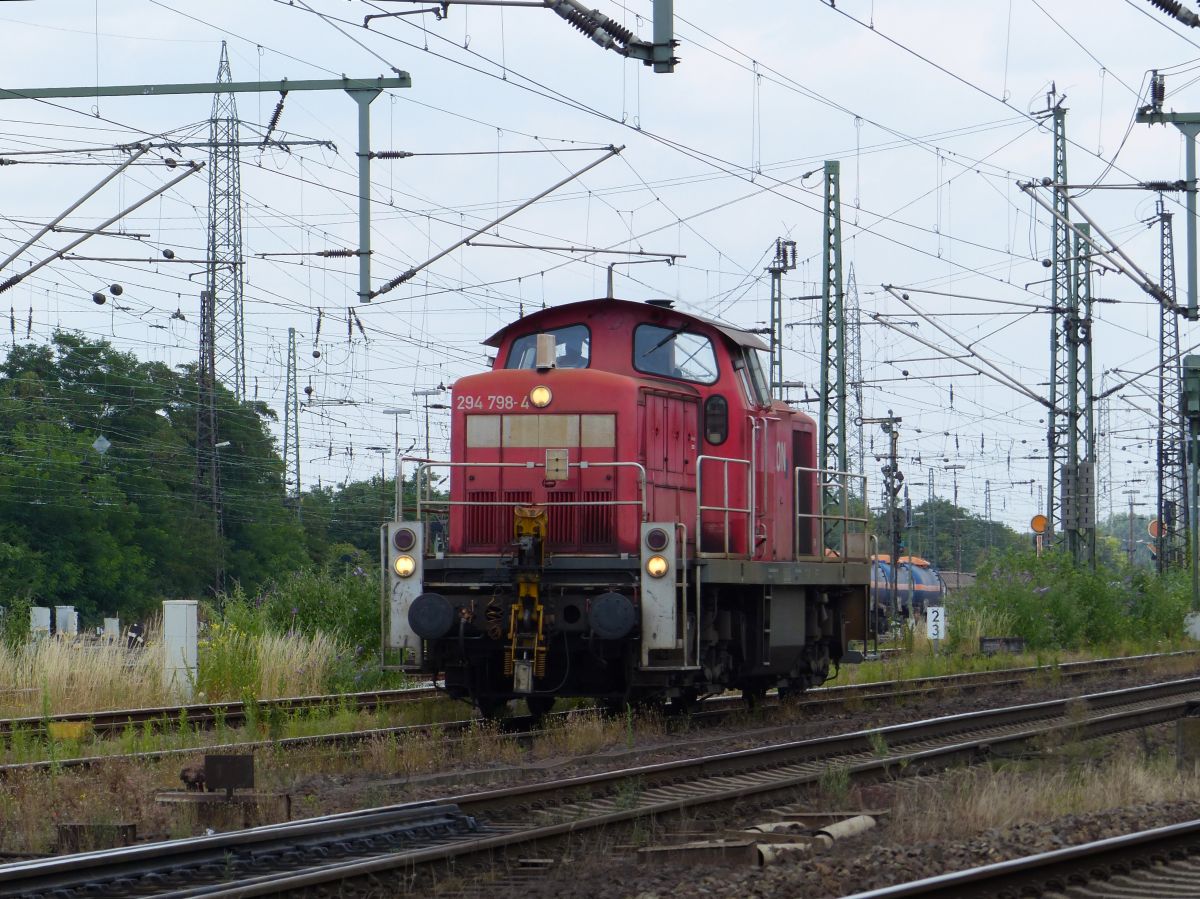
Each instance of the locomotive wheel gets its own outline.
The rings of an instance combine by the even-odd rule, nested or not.
[[[742,692],[742,697],[748,708],[753,709],[757,708],[762,705],[768,689],[765,684],[754,684],[743,687]]]
[[[629,707],[629,701],[624,697],[606,698],[600,701],[599,705],[603,712],[606,716],[616,718],[625,716]]]
[[[488,721],[497,721],[501,719],[507,710],[507,700],[494,696],[476,696],[475,703],[481,716]]]
[[[557,699],[552,696],[527,696],[525,701],[531,715],[538,722],[547,715],[553,708]]]
[[[666,707],[666,714],[684,716],[689,715],[695,711],[699,699],[697,690],[691,689],[683,689],[679,695],[672,698],[668,703]]]

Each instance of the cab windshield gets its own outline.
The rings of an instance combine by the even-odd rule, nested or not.
[[[534,369],[536,365],[536,355],[537,339],[539,333],[552,335],[555,340],[556,368],[588,368],[590,361],[590,331],[585,325],[579,324],[527,334],[515,339],[510,349],[505,367],[509,369]]]

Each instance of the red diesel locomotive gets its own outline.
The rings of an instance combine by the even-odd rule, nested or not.
[[[600,298],[539,311],[510,324],[485,342],[498,350],[491,371],[461,378],[453,387],[450,462],[420,465],[416,514],[383,527],[385,657],[395,668],[443,674],[449,695],[473,699],[484,714],[496,714],[509,699],[524,698],[534,714],[545,713],[559,696],[589,696],[611,704],[654,698],[687,705],[700,695],[735,688],[754,698],[773,686],[795,692],[827,680],[831,664],[860,657],[849,645],[868,641],[870,567],[865,518],[848,514],[850,496],[866,496],[856,476],[817,470],[818,429],[811,417],[771,398],[759,358],[765,346],[754,334],[675,310],[666,300],[640,303]],[[447,473],[448,497],[432,487]]]

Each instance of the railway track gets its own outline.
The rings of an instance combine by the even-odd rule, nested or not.
[[[1025,685],[1036,677],[1056,677],[1071,680],[1129,672],[1168,659],[1193,655],[1185,651],[986,671],[902,680],[817,688],[790,702],[791,712],[828,711],[835,708],[926,697],[950,690],[994,689]],[[351,747],[376,740],[429,734],[436,728],[451,741],[477,724],[477,718],[429,724],[407,725],[298,737],[275,738],[116,755],[103,754],[0,765],[0,778],[13,773],[90,767],[115,757],[147,761],[176,757],[189,759],[200,752],[249,753],[264,749],[295,750],[325,746]],[[370,707],[400,705],[433,695],[433,687],[412,690],[349,694],[352,699]],[[724,719],[745,709],[744,701],[735,695],[708,699],[692,717],[708,721]],[[504,719],[505,736],[529,739],[538,734],[538,721],[529,715]],[[154,709],[104,713],[111,733],[119,733],[127,724],[117,724],[121,716],[143,712],[157,712],[143,721],[175,720],[163,714],[177,709]],[[300,709],[324,705],[333,697],[311,697],[279,701],[280,708]],[[180,708],[207,710],[241,703],[227,703],[214,706],[189,706]],[[61,720],[84,721],[92,719],[82,716],[60,716]],[[771,696],[768,704],[778,702],[777,697]],[[564,712],[551,717],[562,717],[572,713]]]
[[[998,896],[1122,899],[1129,897],[1192,897],[1200,895],[1200,821],[1192,821],[1107,839],[856,894],[849,899],[900,899],[904,897],[926,897],[930,899],[987,899]]]
[[[20,717],[0,719],[0,737],[10,736],[17,730],[31,737],[44,737],[48,723],[77,724],[86,722],[97,735],[119,734],[131,726],[159,723],[174,726],[184,719],[191,728],[212,728],[219,723],[232,727],[244,725],[250,717],[263,718],[275,712],[295,714],[317,709],[351,708],[366,711],[400,706],[444,695],[433,684],[414,688],[320,695],[256,701],[251,710],[242,701],[232,701]],[[1086,677],[1100,671],[1114,672],[1171,658],[1199,654],[1188,650],[1175,652],[1062,663],[1048,666],[1033,666],[895,681],[816,688],[805,693],[805,702],[821,698],[835,703],[845,696],[886,690],[911,696],[957,686],[999,682],[1005,677],[1014,683],[1037,672],[1053,670],[1065,678]],[[712,708],[740,702],[737,697],[721,697],[709,701]]]
[[[261,700],[253,703],[253,709],[239,701],[60,714],[0,719],[0,737],[9,736],[18,730],[28,735],[44,737],[49,724],[89,724],[94,733],[104,735],[118,734],[133,726],[158,723],[176,725],[184,719],[189,727],[210,728],[220,723],[230,727],[244,725],[249,717],[264,717],[276,712],[291,714],[306,712],[313,709],[335,709],[347,707],[364,711],[403,705],[435,697],[439,694],[434,686],[414,688]]]
[[[391,893],[421,889],[421,874],[492,858],[494,854],[631,825],[636,821],[787,805],[835,769],[855,781],[928,772],[952,764],[1021,754],[1050,742],[1089,739],[1134,728],[1164,723],[1195,712],[1200,702],[1200,678],[1186,678],[1153,685],[938,718],[818,739],[789,742],[536,784],[455,796],[438,802],[410,804],[265,827],[223,835],[0,866],[0,897],[72,899],[76,897],[195,896],[217,897],[318,894],[329,889],[351,896],[356,885],[385,886]],[[434,808],[454,822],[419,826],[420,841],[394,836],[394,829],[410,834],[415,818]]]

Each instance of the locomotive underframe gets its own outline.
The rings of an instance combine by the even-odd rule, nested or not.
[[[616,704],[654,698],[686,703],[700,695],[736,688],[757,696],[771,687],[797,692],[825,681],[831,665],[843,659],[849,638],[860,639],[866,621],[868,565],[848,562],[761,562],[721,559],[689,559],[677,585],[680,614],[677,649],[650,650],[649,665],[641,664],[640,625],[621,638],[601,639],[590,624],[590,601],[614,593],[628,597],[640,616],[639,559],[559,555],[550,557],[536,575],[546,649],[544,668],[528,692],[514,690],[514,677],[505,662],[510,643],[506,624],[521,602],[517,575],[494,557],[456,555],[424,562],[424,590],[444,597],[455,611],[456,628],[442,639],[425,641],[424,669],[444,672],[446,690],[456,698],[472,699],[486,712],[515,697],[528,700],[531,708],[548,708],[554,697],[585,696]],[[699,591],[698,602],[684,600],[682,585]]]

